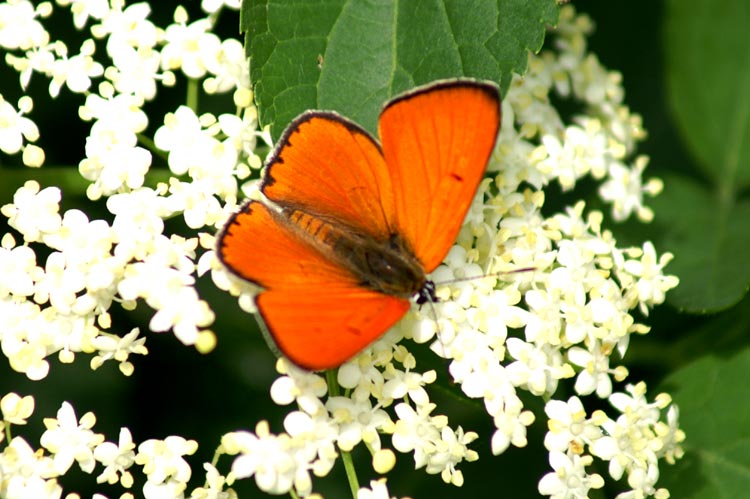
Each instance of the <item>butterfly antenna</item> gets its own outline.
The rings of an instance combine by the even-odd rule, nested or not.
[[[440,341],[443,355],[445,355],[446,348],[442,336],[436,308],[435,305],[439,300],[436,294],[436,284],[432,281],[427,281],[417,297],[417,304],[420,306],[425,304],[429,305],[431,315],[435,324],[436,330],[436,334]]]
[[[440,324],[438,320],[437,313],[435,305],[436,301],[431,300],[429,303],[430,310],[434,320],[436,329],[436,334],[440,342],[442,354],[444,357],[446,354],[446,345],[443,340],[443,336],[441,330]]]
[[[518,273],[535,271],[537,269],[533,267],[525,267],[527,268],[516,269],[508,271],[498,272],[490,274],[486,274],[478,276],[473,276],[453,279],[445,281],[442,281],[438,284],[442,285],[446,285],[486,278],[490,277],[494,277],[498,278],[505,275]]]

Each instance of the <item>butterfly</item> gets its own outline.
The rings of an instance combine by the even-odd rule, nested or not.
[[[405,315],[414,296],[419,304],[435,300],[434,285],[427,276],[440,264],[454,243],[491,156],[501,123],[500,92],[494,83],[463,79],[430,83],[387,101],[378,120],[379,142],[357,124],[331,111],[306,111],[291,122],[267,161],[259,190],[266,198],[247,202],[229,219],[217,237],[217,256],[232,273],[263,288],[254,300],[273,345],[296,365],[311,370],[335,369],[372,343]]]

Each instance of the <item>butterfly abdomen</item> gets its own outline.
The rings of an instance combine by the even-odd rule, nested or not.
[[[333,259],[356,276],[363,287],[394,296],[409,298],[419,292],[426,282],[426,276],[422,265],[402,238],[397,233],[384,241],[375,239],[370,235],[336,221],[327,221],[308,213],[295,209],[286,209],[282,212],[293,226],[302,231],[316,250]]]

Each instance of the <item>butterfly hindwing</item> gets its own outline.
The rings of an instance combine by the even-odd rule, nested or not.
[[[404,315],[410,306],[410,300],[387,295],[359,287],[337,288],[316,287],[308,290],[265,291],[257,299],[257,305],[275,345],[295,364],[311,370],[320,370],[336,367],[348,360],[378,338]]]
[[[271,208],[258,201],[251,201],[233,216],[219,235],[218,253],[221,260],[236,274],[265,288],[256,298],[256,303],[273,344],[296,364],[312,370],[325,369],[340,365],[376,339],[403,316],[410,306],[409,300],[366,289],[345,269],[318,248],[292,224]]]

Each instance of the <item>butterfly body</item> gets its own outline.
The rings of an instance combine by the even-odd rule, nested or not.
[[[371,343],[405,315],[414,296],[418,305],[435,299],[434,284],[426,277],[441,263],[457,236],[489,160],[500,125],[500,96],[495,84],[470,80],[453,80],[422,87],[389,101],[382,111],[379,122],[380,143],[360,126],[334,113],[322,111],[304,112],[289,125],[266,165],[260,189],[266,199],[249,201],[229,219],[217,238],[217,255],[231,272],[264,288],[255,299],[272,345],[298,365],[314,371],[338,366]]]
[[[386,239],[378,239],[369,234],[335,219],[328,221],[297,209],[287,208],[281,210],[280,216],[286,220],[279,220],[279,224],[289,224],[289,230],[298,232],[300,238],[307,241],[311,251],[316,251],[323,257],[336,262],[354,276],[361,287],[408,300],[422,289],[426,281],[426,275],[422,265],[404,239],[399,234],[393,233]]]

